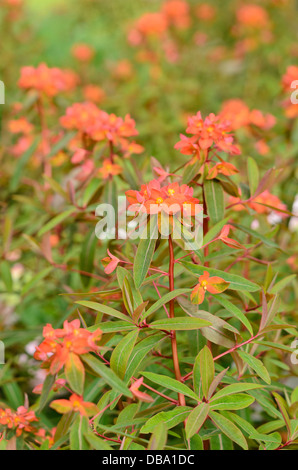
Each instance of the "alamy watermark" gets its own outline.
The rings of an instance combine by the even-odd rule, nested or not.
[[[0,105],[3,104],[5,104],[5,87],[4,82],[0,80]]]
[[[291,348],[294,350],[292,354],[291,355],[291,363],[295,365],[297,365],[298,363],[298,341],[296,338],[291,344]]]
[[[291,88],[295,89],[291,94],[291,103],[294,104],[298,104],[298,80],[294,80],[291,84]]]
[[[159,238],[168,240],[170,233],[173,239],[183,241],[185,250],[196,250],[202,247],[203,241],[203,207],[199,204],[192,205],[187,203],[183,205],[175,204],[168,205],[152,204],[143,211],[144,207],[139,204],[132,206],[127,210],[126,196],[118,196],[117,211],[112,204],[104,203],[97,206],[95,215],[100,219],[95,228],[96,237],[101,240],[121,239],[125,240],[128,239],[133,240],[150,238],[155,239]]]

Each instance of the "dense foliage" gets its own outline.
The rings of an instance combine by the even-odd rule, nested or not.
[[[0,105],[1,126],[0,209],[1,236],[0,253],[0,346],[5,348],[5,363],[0,366],[0,449],[146,450],[293,449],[298,444],[297,322],[297,201],[298,101],[297,31],[294,0],[262,0],[252,3],[234,0],[229,2],[184,0],[142,2],[118,0],[39,3],[27,0],[0,0],[0,26],[5,36],[0,76],[5,85],[6,105]],[[116,213],[115,223],[109,228],[98,204],[108,204]],[[122,226],[122,215],[127,212],[128,224]],[[194,226],[199,232],[191,239]]]

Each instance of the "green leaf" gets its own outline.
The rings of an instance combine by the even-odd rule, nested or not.
[[[201,166],[201,162],[198,160],[196,160],[195,163],[187,165],[185,167],[182,178],[182,182],[183,184],[187,184],[191,182],[199,172]]]
[[[181,406],[173,410],[164,412],[163,411],[151,417],[141,429],[140,432],[142,434],[150,433],[154,430],[155,426],[162,422],[163,422],[168,430],[175,426],[184,421],[187,417],[192,409],[191,407]]]
[[[132,322],[131,318],[124,314],[108,306],[91,301],[78,301],[74,303],[84,306],[88,308],[104,314],[118,318],[127,322]]]
[[[248,182],[249,180],[250,194],[252,195],[254,194],[258,186],[259,182],[259,171],[258,166],[254,159],[250,157],[248,157],[247,162]]]
[[[176,317],[174,318],[169,318],[155,321],[149,325],[148,324],[149,328],[161,330],[190,330],[201,329],[199,328],[210,326],[211,324],[210,322],[196,318],[188,317]]]
[[[209,404],[211,409],[222,410],[237,410],[246,408],[252,404],[255,400],[255,398],[245,394],[233,394],[231,395],[223,396],[216,399],[212,399]]]
[[[92,449],[99,450],[108,450],[110,451],[114,449],[105,441],[106,440],[100,438],[90,431],[84,433],[84,437],[87,441],[91,447]]]
[[[292,274],[284,278],[275,284],[270,290],[270,294],[276,294],[282,290],[282,289],[296,278],[296,274]]]
[[[129,331],[133,329],[135,329],[135,325],[131,324],[126,321],[109,321],[111,322],[98,323],[93,326],[88,328],[89,331],[94,331],[98,328],[100,328],[103,333],[117,333],[121,331]]]
[[[217,399],[221,397],[238,393],[255,389],[264,389],[264,386],[259,384],[251,383],[236,383],[227,386],[223,388],[215,394],[212,398],[212,400]]]
[[[186,431],[186,438],[189,439],[200,430],[200,429],[204,423],[208,415],[209,411],[209,404],[203,402],[195,408],[193,410],[190,414],[187,420],[185,429]]]
[[[198,265],[185,261],[181,263],[188,269],[188,270],[196,275],[203,275],[204,271],[210,272],[210,276],[218,276],[225,280],[225,281],[230,283],[229,289],[234,290],[241,290],[250,292],[254,292],[260,290],[260,287],[256,284],[240,276],[216,269]]]
[[[10,291],[11,291],[13,286],[13,282],[11,274],[10,264],[5,260],[1,262],[0,267],[1,275],[1,279],[4,283],[7,290]]]
[[[216,426],[230,439],[235,442],[241,447],[245,450],[248,450],[248,446],[245,438],[240,430],[229,420],[222,415],[216,412],[212,411],[210,411],[209,415]]]
[[[269,374],[267,370],[264,366],[262,362],[258,359],[247,353],[243,351],[238,350],[238,353],[242,360],[258,374],[267,384],[271,384],[271,380]]]
[[[21,293],[21,295],[24,295],[30,290],[40,281],[46,277],[49,273],[53,271],[54,268],[51,266],[46,268],[41,271],[31,279],[28,283],[23,286]]]
[[[172,378],[163,375],[150,372],[141,372],[141,373],[144,377],[161,386],[176,392],[187,396],[194,399],[194,400],[198,401],[198,397],[197,396],[189,387],[182,383]]]
[[[19,185],[19,182],[23,172],[25,166],[34,153],[38,146],[41,140],[37,139],[36,139],[26,152],[25,152],[19,160],[14,168],[13,174],[10,180],[9,187],[10,191],[13,192],[17,190]]]
[[[156,217],[151,217],[149,222],[141,236],[143,236],[145,231],[147,234],[146,238],[141,238],[138,246],[136,255],[134,261],[133,274],[135,285],[137,289],[141,286],[146,276],[150,266],[153,256],[157,239],[158,227]],[[153,223],[153,228],[152,233],[147,233],[149,231],[147,230],[151,225]]]
[[[94,261],[95,251],[98,240],[95,234],[95,232],[93,228],[86,237],[82,245],[80,259],[80,271],[86,272],[88,273],[92,273],[94,268]],[[86,287],[91,283],[91,277],[80,274],[82,284]]]
[[[71,208],[59,214],[52,219],[41,228],[36,236],[40,237],[61,223],[73,214],[74,214],[76,210],[75,208]]]
[[[166,445],[167,439],[167,429],[164,423],[159,423],[155,428],[151,436],[148,447],[148,450],[163,450],[165,445]]]
[[[128,388],[122,380],[115,374],[113,370],[110,369],[102,363],[101,363],[99,359],[95,357],[90,354],[85,354],[81,356],[82,360],[86,363],[95,374],[102,378],[110,385],[113,390],[121,393],[128,397],[132,397],[132,394]]]
[[[79,415],[75,420],[72,426],[71,425],[70,438],[70,449],[73,450],[88,450],[89,446],[84,436],[87,432],[89,427],[88,420],[89,419],[84,416]]]
[[[171,300],[183,294],[192,292],[190,291],[192,290],[188,288],[185,288],[181,289],[177,289],[168,293],[163,296],[150,307],[143,316],[143,319],[147,318],[150,315],[166,304]]]
[[[233,223],[231,223],[232,226],[236,228],[237,228],[243,232],[248,234],[257,239],[261,241],[266,245],[270,247],[278,248],[279,250],[280,246],[278,245],[267,236],[263,235],[256,231],[250,228],[239,224]]]
[[[121,340],[113,351],[110,361],[110,365],[112,370],[122,379],[124,378],[128,361],[133,349],[139,333],[139,330],[136,330],[129,333]]]
[[[202,389],[205,397],[207,399],[210,386],[214,378],[214,364],[213,357],[210,350],[206,345],[200,352],[197,357],[195,362],[195,366],[194,370],[198,368],[199,363],[200,375],[202,383]]]
[[[206,201],[207,206],[208,214],[212,223],[215,224],[222,220],[224,217],[224,194],[223,189],[221,185],[218,181],[214,180],[206,180],[204,183],[204,190]]]
[[[56,378],[56,376],[54,375],[49,375],[51,374],[47,375],[43,384],[42,392],[40,397],[38,410],[37,413],[41,413],[47,402],[49,394],[53,385],[54,385]]]
[[[83,365],[80,359],[76,354],[70,353],[67,361],[65,367],[65,371],[66,379],[70,386],[73,391],[79,395],[82,395],[84,390],[85,370]]]
[[[160,342],[165,339],[165,335],[161,333],[155,333],[140,341],[136,344],[128,360],[127,365],[125,376],[125,381],[130,379],[137,371],[144,359],[153,348],[158,346]]]
[[[253,334],[253,330],[251,325],[249,321],[244,314],[238,307],[223,296],[220,294],[216,294],[215,299],[222,305],[226,308],[226,310],[230,312],[235,317],[240,320],[240,321],[247,329],[250,333],[252,336]]]
[[[275,392],[273,392],[273,395],[276,401],[280,411],[282,415],[287,428],[288,434],[288,440],[291,436],[291,432],[292,434],[291,428],[291,424],[289,416],[286,409],[286,404],[284,400],[280,395]]]

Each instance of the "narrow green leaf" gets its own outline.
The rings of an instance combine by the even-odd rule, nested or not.
[[[147,238],[141,238],[138,247],[136,255],[134,260],[133,273],[135,285],[137,289],[141,286],[146,276],[150,266],[153,256],[157,239],[158,229],[157,222],[158,221],[154,222],[155,218],[152,217],[149,224],[145,227],[145,231],[148,232],[147,229],[153,223],[153,229],[151,234],[147,233]]]
[[[151,436],[148,447],[148,450],[163,450],[165,445],[166,445],[167,439],[167,429],[164,423],[159,423],[155,428]]]
[[[240,394],[234,394],[220,397],[216,399],[213,398],[209,403],[212,410],[237,410],[246,408],[252,404],[255,400],[255,398],[248,395],[238,393]]]
[[[253,356],[243,351],[238,351],[238,353],[242,360],[258,374],[267,384],[271,384],[271,379],[269,374],[267,370],[261,361]]]
[[[149,328],[161,330],[190,330],[201,329],[199,328],[210,326],[211,324],[210,322],[196,318],[188,317],[176,317],[174,318],[169,318],[155,321],[149,325],[148,324]]]
[[[192,292],[190,291],[192,290],[188,288],[185,288],[181,289],[177,289],[164,295],[149,308],[145,313],[142,318],[144,319],[156,311],[171,300],[183,294]]]
[[[199,400],[197,396],[189,387],[182,383],[172,378],[163,375],[150,372],[141,372],[141,373],[144,377],[161,386],[174,391],[178,393],[183,394],[195,400]]]
[[[118,318],[127,322],[132,322],[131,318],[124,314],[110,307],[103,304],[98,303],[91,301],[78,301],[74,303],[84,306],[88,308],[104,314]]]
[[[210,411],[209,415],[216,426],[230,439],[235,442],[241,447],[245,450],[248,450],[248,446],[245,438],[240,430],[229,420],[222,415],[217,412],[211,411]]]
[[[156,425],[160,423],[164,423],[167,429],[170,429],[175,426],[184,421],[187,417],[192,409],[191,407],[181,406],[173,410],[164,412],[164,411],[158,413],[151,417],[141,429],[140,432],[142,434],[151,433],[154,429]]]
[[[113,390],[125,395],[125,396],[132,397],[132,394],[123,381],[115,374],[113,370],[110,369],[106,366],[97,358],[90,354],[85,354],[81,356],[82,360],[86,363],[95,374],[102,378],[110,385]]]
[[[209,406],[208,404],[203,402],[195,408],[194,408],[187,419],[186,426],[185,431],[186,429],[186,438],[189,439],[200,430],[200,429],[204,423],[208,415],[209,411]]]
[[[222,220],[224,217],[224,194],[223,189],[221,185],[218,181],[214,180],[206,180],[204,183],[204,190],[206,201],[207,206],[208,214],[212,223],[215,224]]]
[[[121,340],[113,351],[110,361],[110,365],[112,370],[122,379],[124,378],[128,361],[133,349],[139,333],[139,330],[136,330],[129,333]]]

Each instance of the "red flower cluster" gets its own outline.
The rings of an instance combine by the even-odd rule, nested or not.
[[[250,110],[248,106],[240,99],[231,99],[224,103],[220,113],[220,118],[229,122],[231,129],[235,130],[242,127],[246,127],[252,125],[266,130],[271,128],[275,125],[276,119],[272,114],[265,114],[260,111],[256,109]]]
[[[25,89],[33,89],[46,95],[52,97],[57,95],[58,93],[70,91],[75,88],[78,82],[78,77],[72,70],[62,70],[58,68],[49,68],[45,63],[41,63],[38,67],[26,66],[21,69],[21,76],[19,80],[19,87]]]
[[[0,424],[8,427],[8,429],[16,429],[16,435],[19,436],[24,432],[35,433],[36,429],[30,424],[33,422],[37,422],[38,420],[35,415],[34,411],[28,411],[28,409],[23,406],[19,406],[16,412],[15,412],[10,409],[0,409]]]
[[[199,158],[201,150],[208,151],[212,148],[218,151],[222,151],[234,155],[240,154],[240,149],[232,142],[234,141],[233,136],[229,133],[231,129],[230,124],[226,121],[221,120],[221,118],[212,113],[203,120],[201,113],[199,112],[194,116],[190,117],[188,120],[188,125],[186,132],[193,135],[192,137],[188,137],[182,134],[180,136],[181,140],[175,145],[175,148],[185,155],[191,155]]]
[[[146,13],[139,18],[135,23],[128,36],[128,40],[132,45],[136,46],[144,42],[149,37],[163,37],[170,26],[180,29],[188,28],[190,24],[189,4],[183,0],[169,0],[163,4],[160,12]]]
[[[298,66],[293,65],[288,67],[286,72],[282,79],[282,83],[283,91],[288,95],[294,93],[296,95],[295,98],[298,99],[298,91],[297,93],[298,88],[297,83],[295,84],[294,82],[298,82]],[[298,117],[298,107],[297,103],[293,103],[289,97],[283,102],[283,106],[285,109],[285,113],[288,118],[293,119]]]
[[[238,23],[246,27],[260,29],[268,27],[269,23],[269,18],[267,13],[265,9],[258,5],[254,4],[247,4],[239,7],[236,14]]]
[[[127,191],[126,194],[127,199],[130,204],[128,209],[133,212],[145,212],[149,214],[156,214],[162,212],[172,215],[181,211],[189,215],[194,215],[200,211],[199,200],[193,197],[193,189],[185,184],[179,186],[179,183],[172,183],[166,186],[161,186],[160,182],[156,180],[152,180],[146,185],[142,185],[140,191],[132,190]]]
[[[135,127],[135,121],[127,114],[124,119],[113,114],[109,114],[97,107],[94,103],[88,102],[83,103],[74,103],[71,107],[67,108],[65,116],[61,117],[61,123],[64,128],[69,129],[76,129],[82,134],[87,136],[93,141],[103,141],[106,139],[114,144],[120,145],[126,151],[131,143],[127,141],[127,138],[138,135],[138,132]],[[132,146],[131,150],[134,150]]]
[[[46,325],[43,330],[44,341],[37,347],[35,352],[34,357],[37,360],[43,361],[42,367],[48,370],[50,374],[54,375],[66,364],[72,355],[78,356],[90,352],[97,352],[99,348],[96,344],[101,338],[101,330],[97,329],[92,333],[85,329],[80,327],[80,321],[77,319],[71,322],[65,321],[62,329],[55,329],[49,324]],[[76,360],[80,360],[77,356]]]
[[[276,196],[272,194],[267,190],[266,190],[260,194],[247,203],[242,202],[240,198],[230,196],[229,202],[236,205],[232,207],[236,211],[241,211],[245,209],[245,205],[247,205],[258,213],[263,214],[268,214],[273,211],[281,217],[288,217],[287,210],[287,206]]]

